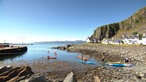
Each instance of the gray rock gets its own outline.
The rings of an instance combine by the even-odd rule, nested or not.
[[[28,79],[20,81],[21,82],[47,82],[47,81],[43,75],[37,74],[32,75],[29,79]]]
[[[15,81],[15,82],[19,82],[26,79],[28,77],[26,76],[22,76]]]
[[[145,75],[142,73],[140,73],[139,76],[143,77]]]
[[[0,74],[13,68],[12,66],[3,66],[5,67],[0,67]]]
[[[76,77],[72,71],[71,73],[67,75],[67,76],[63,82],[77,82],[77,81]]]
[[[145,72],[143,77],[146,78],[146,74]]]

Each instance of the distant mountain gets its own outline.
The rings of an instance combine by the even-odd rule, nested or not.
[[[41,43],[41,44],[44,43],[69,43],[73,44],[73,43],[77,44],[75,43],[84,43],[86,41],[80,40],[77,40],[73,41],[48,41],[36,42],[34,42],[38,44]]]
[[[104,38],[110,38],[114,37],[116,38],[120,38],[122,34],[129,35],[133,34],[134,32],[140,34],[144,33],[145,31],[146,33],[146,7],[145,7],[141,9],[136,12],[131,16],[128,18],[120,22],[109,24],[98,27],[91,36],[91,37],[96,38],[98,37],[99,40],[102,40]]]

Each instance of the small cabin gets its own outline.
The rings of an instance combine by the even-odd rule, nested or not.
[[[90,43],[91,41],[89,36],[86,40],[87,43]]]
[[[144,32],[142,38],[141,43],[144,45],[146,45],[146,34]]]

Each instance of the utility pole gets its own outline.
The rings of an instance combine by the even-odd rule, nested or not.
[[[4,40],[4,43],[6,43],[6,40]]]
[[[23,45],[23,37],[19,37],[20,41],[20,45]]]
[[[23,44],[23,37],[21,38],[22,40],[22,46]]]

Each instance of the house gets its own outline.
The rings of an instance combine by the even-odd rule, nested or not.
[[[146,34],[144,32],[142,38],[141,43],[144,45],[146,45]]]
[[[140,43],[139,38],[139,36],[138,35],[134,36],[131,36],[127,37],[126,35],[122,35],[122,40],[124,44],[139,44]]]
[[[121,44],[121,41],[120,40],[110,39],[105,39],[105,37],[102,41],[102,44]]]
[[[109,44],[109,41],[108,40],[104,38],[101,42],[103,44]]]
[[[89,36],[86,40],[87,43],[90,43],[91,41]]]
[[[114,40],[113,44],[121,44],[121,41],[119,40]]]
[[[98,43],[99,41],[98,37],[91,37],[93,36],[89,37],[86,39],[86,42],[91,43]]]
[[[122,40],[124,44],[132,44],[132,43],[131,39],[128,39],[130,38],[125,35],[122,35]]]
[[[103,44],[141,44],[146,45],[146,33],[143,33],[142,38],[140,41],[139,34],[130,36],[123,35],[121,36],[122,40],[118,40],[118,39],[115,40],[114,38],[110,39],[105,39],[105,38],[100,42]],[[90,36],[92,37],[88,37],[86,40],[86,42],[94,43],[98,43],[99,41],[98,37],[94,38],[96,37]]]

